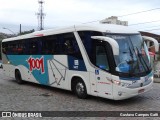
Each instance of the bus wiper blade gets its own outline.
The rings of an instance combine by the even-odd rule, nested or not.
[[[143,62],[145,65],[148,71],[150,70],[149,67],[148,67],[146,62],[142,56],[142,55],[139,51],[137,47],[136,47],[138,54],[138,55],[143,61]],[[145,67],[144,66],[144,68],[145,68]]]
[[[130,39],[130,42],[133,48],[133,50],[137,58],[137,64],[139,68],[140,71],[140,65],[138,61],[138,55],[137,55],[132,42]],[[132,55],[132,60],[133,58],[133,53],[131,51],[131,48],[130,51],[131,54],[132,53],[131,55]]]
[[[129,74],[132,78],[134,72],[133,71],[133,62],[134,64],[133,54],[130,47],[129,48],[131,60],[127,61],[126,61],[130,66],[131,68],[129,70]]]

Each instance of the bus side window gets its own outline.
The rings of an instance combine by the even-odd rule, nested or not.
[[[8,44],[7,54],[12,55],[16,54],[16,46],[15,41],[13,41]]]
[[[105,70],[109,70],[109,66],[106,52],[105,46],[101,45],[96,45],[96,66],[97,66],[102,69]]]
[[[56,42],[55,44],[57,37],[56,39],[56,35],[52,35],[50,36],[46,36],[42,38],[42,45],[41,54],[45,54],[48,55],[46,54],[52,55],[56,54],[55,47]]]
[[[95,55],[93,53],[95,52],[94,43],[95,45],[95,40],[91,39],[91,36],[100,36],[104,35],[100,32],[92,31],[79,31],[78,33],[81,39],[86,51],[91,62],[91,63],[95,65]]]
[[[16,54],[20,54],[18,55],[24,54],[25,48],[24,41],[22,40],[18,41],[16,43]]]
[[[36,38],[32,38],[34,39],[30,39],[29,42],[29,54],[38,54],[39,51],[38,42]]]
[[[63,53],[77,58],[82,59],[82,56],[77,42],[75,37],[73,33],[66,33],[68,34],[63,34],[63,43],[62,43],[64,47],[64,51],[66,51]]]
[[[72,40],[69,40],[69,39],[65,41],[64,45],[66,53],[67,54],[74,54],[74,48],[73,50]]]

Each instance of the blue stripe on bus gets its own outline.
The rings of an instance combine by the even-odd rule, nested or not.
[[[121,80],[140,80],[140,77],[120,77]]]
[[[53,55],[45,55],[44,58],[44,71],[45,71],[42,75],[41,71],[36,69],[32,71],[32,74],[39,83],[44,85],[48,85],[49,83],[48,71],[47,60],[52,59],[53,57]],[[11,65],[12,64],[16,66],[21,65],[22,65],[29,69],[29,65],[27,61],[31,56],[32,58],[36,59],[38,58],[39,59],[43,56],[41,55],[8,55],[8,57]]]
[[[21,65],[25,66],[30,72],[30,67],[27,61],[30,59],[28,58],[37,59],[41,59],[43,56],[44,62],[44,71],[46,72],[42,73],[41,74],[41,70],[35,69],[32,70],[32,74],[39,83],[45,85],[49,85],[49,81],[48,68],[47,60],[49,60],[53,59],[54,55],[7,55],[8,59],[11,62],[9,63],[15,66]],[[71,56],[68,56],[68,64],[69,70],[85,71],[86,71],[86,67],[84,62],[83,59],[81,60]]]
[[[120,77],[121,80],[140,80],[140,77],[131,77],[125,78],[127,77],[123,78],[125,77]],[[147,77],[152,77],[153,76],[153,72],[150,73],[145,77],[149,76]]]

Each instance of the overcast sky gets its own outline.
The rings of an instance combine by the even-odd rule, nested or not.
[[[44,23],[45,29],[57,27],[62,26],[68,26],[76,24],[81,24],[87,22],[98,20],[101,20],[108,17],[113,16],[119,16],[132,13],[143,11],[160,7],[160,0],[43,0],[45,1],[44,6],[44,13],[46,13],[45,20],[44,18]],[[19,31],[19,24],[22,24],[22,30],[28,30],[33,29],[37,30],[38,25],[38,21],[36,15],[35,15],[38,11],[39,7],[38,2],[38,0],[0,0],[0,32],[10,33],[11,32],[5,29],[1,29],[4,27],[8,28],[16,33],[20,32]],[[118,18],[119,20],[128,21],[129,25],[139,23],[147,22],[160,20],[160,8],[158,10],[156,10],[139,14],[132,15]],[[135,28],[133,29],[144,30],[159,29],[159,30],[153,30],[148,32],[150,32],[160,34],[160,25],[160,21],[156,22],[129,26]]]

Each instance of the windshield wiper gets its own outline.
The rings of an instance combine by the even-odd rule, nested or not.
[[[136,47],[138,54],[138,55],[141,59],[140,58],[141,63],[145,63],[144,64],[149,72],[149,70],[150,70],[146,62],[142,56],[142,55],[139,51],[137,47]],[[143,62],[141,61],[142,58]],[[144,68],[145,68],[145,67],[144,66]]]
[[[134,60],[133,58],[133,54],[130,47],[129,48],[131,60],[130,59],[129,64],[133,64]]]
[[[133,62],[134,64],[133,54],[130,47],[129,48],[129,49],[131,60],[127,61],[126,59],[127,65],[128,63],[131,67],[129,70],[129,75],[132,76],[133,76],[134,71]]]
[[[134,47],[134,46],[131,40],[129,38],[132,48],[133,46],[133,50],[135,54],[135,55],[137,58],[137,63],[139,70],[141,70],[139,62],[141,60],[138,59],[138,55],[137,55],[135,50]],[[133,57],[133,53],[131,51],[131,48],[129,47],[131,53],[132,53],[132,57]],[[135,68],[134,66],[133,70]],[[132,59],[133,59],[134,58],[132,58]]]

